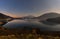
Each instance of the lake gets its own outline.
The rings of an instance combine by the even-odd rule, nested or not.
[[[60,31],[60,24],[56,25],[50,25],[44,24],[40,22],[36,21],[32,21],[20,20],[14,20],[9,22],[6,24],[2,26],[9,29],[16,29],[14,28],[19,29],[21,29],[26,26],[34,28],[38,28],[42,31]]]

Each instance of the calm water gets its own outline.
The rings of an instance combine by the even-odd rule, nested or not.
[[[14,28],[18,29],[19,28],[20,29],[24,27],[25,26],[31,27],[34,28],[39,28],[41,30],[47,31],[45,30],[52,31],[60,31],[60,25],[47,25],[37,21],[31,21],[19,20],[14,20],[12,21],[11,21],[4,25],[3,27],[10,29],[14,29]]]

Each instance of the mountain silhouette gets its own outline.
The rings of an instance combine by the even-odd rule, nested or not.
[[[2,19],[13,18],[4,14],[0,13],[0,19]]]
[[[0,13],[0,26],[1,26],[12,20],[13,18],[4,14]]]
[[[56,17],[60,17],[60,14],[54,12],[50,12],[50,13],[43,14],[42,16],[40,16],[38,18],[40,18],[40,22],[44,23],[45,24],[53,25],[57,23],[51,22],[52,20],[50,20],[50,18],[56,18]],[[48,20],[49,19],[49,20]]]
[[[51,13],[47,13],[37,17],[38,18],[36,19],[45,20],[49,18],[53,18],[58,17],[60,16],[60,14],[53,12],[49,12]]]
[[[31,15],[26,16],[22,17],[24,19],[31,19],[35,17]]]

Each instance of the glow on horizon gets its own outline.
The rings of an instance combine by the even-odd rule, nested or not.
[[[17,0],[19,1],[15,0],[0,0],[0,4],[1,6],[0,7],[0,11],[3,13],[13,17],[19,17],[28,15],[39,16],[48,12],[55,12],[59,14],[60,14],[60,0]]]
[[[23,14],[19,13],[18,15],[16,12],[16,14],[5,11],[0,11],[0,13],[6,14],[6,15],[17,18],[17,17],[21,17],[30,15],[37,16],[41,16],[41,15],[46,13],[53,12],[60,14],[60,10],[59,9],[55,9],[53,8],[51,9],[43,10],[39,12],[37,12],[34,14],[35,13],[29,14]]]

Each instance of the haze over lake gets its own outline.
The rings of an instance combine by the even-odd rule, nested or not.
[[[10,22],[9,22],[2,27],[4,27],[10,29],[15,29],[13,28],[17,29],[21,29],[25,26],[33,28],[38,28],[42,31],[60,31],[60,24],[54,25],[47,25],[37,21],[31,21],[19,20],[14,20]]]

